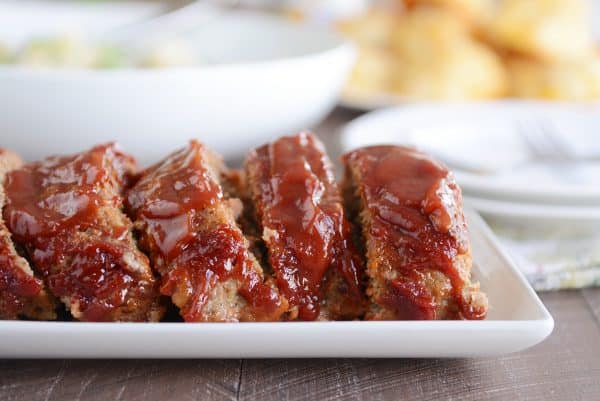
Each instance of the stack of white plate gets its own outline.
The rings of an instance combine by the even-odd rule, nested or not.
[[[600,104],[579,105],[538,102],[507,101],[500,102],[457,104],[424,104],[391,108],[370,113],[357,119],[346,126],[342,134],[343,147],[347,150],[360,146],[388,143],[413,145],[432,154],[446,163],[454,172],[465,196],[465,202],[486,217],[509,222],[529,225],[552,223],[597,225],[600,221]]]

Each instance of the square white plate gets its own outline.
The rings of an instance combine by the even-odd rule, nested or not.
[[[173,323],[99,323],[0,321],[0,357],[39,358],[271,358],[294,357],[466,357],[498,355],[525,349],[539,343],[551,333],[555,322],[535,293],[508,257],[502,252],[488,227],[475,212],[467,210],[475,264],[474,275],[489,298],[490,308],[487,320],[481,321],[296,322],[278,323],[203,323],[195,324]]]

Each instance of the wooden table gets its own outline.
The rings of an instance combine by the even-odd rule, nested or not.
[[[0,360],[0,400],[48,401],[53,400],[141,400],[173,401],[196,400],[300,400],[304,401],[327,400],[441,400],[445,399],[468,400],[600,400],[600,288],[546,293],[540,296],[556,320],[554,333],[541,344],[526,351],[498,358],[438,360],[361,359],[287,360]],[[335,136],[332,130],[355,115],[337,110],[317,131],[331,146]]]

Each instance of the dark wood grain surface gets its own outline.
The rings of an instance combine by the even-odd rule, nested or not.
[[[554,333],[544,342],[526,351],[496,358],[456,359],[405,359],[239,360],[0,360],[0,401],[77,400],[101,401],[114,400],[164,401],[205,400],[411,400],[585,400],[600,401],[600,288],[544,293],[540,296],[556,320]],[[318,130],[325,139],[333,141],[335,128],[355,114],[338,111]]]
[[[95,401],[118,400],[162,401],[199,400],[394,400],[410,399],[415,400],[449,399],[464,400],[600,400],[600,320],[597,313],[600,305],[600,288],[580,291],[565,291],[541,294],[542,298],[556,320],[555,331],[545,342],[526,351],[497,358],[380,360],[374,359],[272,360],[5,360],[0,362],[0,400],[7,401],[91,400]]]

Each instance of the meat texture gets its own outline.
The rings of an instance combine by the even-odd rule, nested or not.
[[[138,250],[132,236],[132,224],[122,211],[123,192],[136,168],[134,159],[120,151],[114,144],[105,144],[74,156],[54,157],[26,165],[9,173],[5,185],[7,200],[3,215],[15,241],[25,249],[34,268],[44,279],[50,291],[63,302],[74,318],[85,321],[159,321],[163,312],[159,300],[156,281],[150,268],[147,257]]]
[[[330,162],[321,143],[311,133],[301,133],[295,136],[281,138],[274,142],[260,147],[250,154],[245,165],[247,184],[247,196],[253,204],[256,222],[268,255],[268,261],[276,278],[279,289],[289,302],[288,320],[313,320],[353,319],[362,316],[364,305],[361,284],[362,260],[353,242],[352,230],[343,208],[341,195],[336,183]]]
[[[0,319],[16,319],[20,317],[41,320],[56,320],[55,301],[46,290],[43,281],[35,276],[27,260],[18,254],[12,241],[10,232],[0,217]],[[0,213],[5,205],[5,197],[3,186],[6,175],[9,171],[22,166],[22,161],[17,155],[4,149],[0,149]]]
[[[366,292],[371,302],[365,318],[370,320],[419,319],[483,319],[487,311],[487,298],[479,289],[479,284],[470,282],[470,274],[472,263],[466,222],[463,217],[461,192],[452,175],[444,166],[415,149],[395,146],[376,146],[356,150],[343,156],[346,167],[344,194],[348,208],[354,219],[361,225],[367,261],[366,270],[369,280]]]
[[[187,147],[176,152],[145,171],[135,186],[128,192],[127,209],[134,220],[142,248],[149,254],[154,267],[162,277],[161,293],[170,296],[186,322],[269,321],[279,320],[287,304],[272,283],[266,280],[261,267],[249,249],[249,244],[236,222],[236,217],[241,211],[241,202],[223,190],[231,185],[226,179],[227,171],[219,158],[197,141],[191,141]]]

